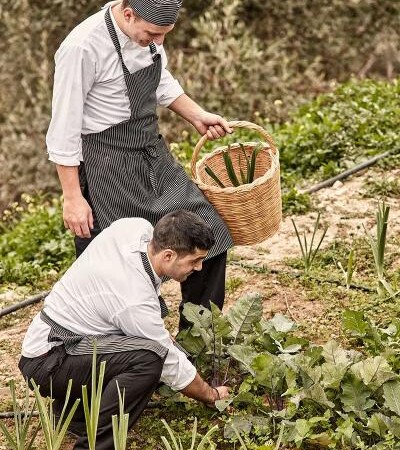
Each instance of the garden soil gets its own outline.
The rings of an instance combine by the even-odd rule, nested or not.
[[[337,240],[351,241],[356,237],[365,235],[363,226],[374,233],[375,217],[378,199],[374,198],[367,198],[363,195],[365,190],[364,183],[366,178],[371,176],[372,170],[354,176],[343,183],[338,182],[333,186],[312,194],[314,211],[305,215],[285,218],[278,233],[270,239],[258,245],[236,247],[230,252],[227,273],[227,296],[225,309],[229,308],[238,298],[249,292],[260,292],[264,300],[264,314],[267,318],[278,312],[288,315],[299,324],[310,328],[326,314],[327,308],[326,301],[318,296],[311,300],[299,285],[283,281],[278,272],[288,270],[285,259],[300,257],[300,250],[292,222],[293,218],[299,230],[311,233],[317,216],[316,210],[321,210],[321,225],[330,224],[322,248]],[[7,322],[0,323],[0,411],[10,410],[10,400],[7,382],[12,378],[16,378],[22,387],[22,381],[17,366],[20,349],[24,334],[32,318],[41,308],[40,303],[1,319]],[[177,332],[177,311],[180,299],[179,283],[170,280],[162,286],[162,293],[172,313],[165,322],[173,335]],[[400,234],[400,203],[398,198],[386,200],[390,208],[388,238]],[[17,290],[4,293],[0,295],[0,304],[6,300],[8,304],[22,300],[24,294]],[[400,174],[398,169],[386,174],[398,178]],[[68,442],[62,450],[69,450],[72,444]],[[0,450],[5,449],[0,440]],[[379,177],[383,175],[377,172],[375,176]],[[337,337],[334,332],[331,337]]]

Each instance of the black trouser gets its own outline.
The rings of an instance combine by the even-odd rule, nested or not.
[[[203,262],[203,267],[201,271],[195,272],[189,276],[187,280],[181,283],[181,287],[182,301],[180,305],[180,316],[179,329],[187,328],[190,325],[182,315],[183,305],[189,302],[209,308],[210,308],[210,301],[214,302],[221,310],[223,306],[225,295],[225,276],[227,252],[224,252]],[[77,257],[82,253],[96,235],[101,231],[95,226],[91,238],[75,238],[76,253]]]
[[[111,416],[119,413],[119,407],[116,380],[122,393],[125,388],[125,412],[129,414],[129,429],[136,422],[146,406],[159,381],[164,361],[155,353],[147,350],[137,350],[117,353],[97,355],[97,367],[102,361],[106,361],[105,374],[101,401],[96,444],[96,450],[114,450]],[[69,409],[77,398],[81,398],[82,385],[86,385],[90,396],[92,361],[92,355],[67,355],[63,345],[54,348],[46,355],[33,358],[22,357],[19,364],[20,369],[25,378],[32,379],[40,386],[40,393],[44,396],[50,396],[50,379],[52,384],[55,413],[60,412],[64,403],[69,378],[73,380]],[[73,429],[82,428],[84,420],[82,400],[74,418]],[[77,439],[74,450],[85,450],[89,449],[86,433]]]

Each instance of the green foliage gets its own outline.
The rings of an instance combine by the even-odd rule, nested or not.
[[[398,119],[400,112],[400,105],[398,101],[400,90],[399,79],[392,82],[377,82],[370,80],[359,82],[353,80],[340,86],[332,93],[320,96],[314,101],[300,108],[291,116],[291,120],[284,125],[276,128],[274,135],[280,149],[281,163],[285,174],[295,173],[300,177],[309,177],[321,173],[328,164],[335,168],[333,172],[338,172],[368,157],[388,151],[398,153],[400,149],[398,138]]]
[[[112,418],[113,438],[114,442],[114,450],[126,450],[128,429],[129,413],[124,413],[125,393],[125,387],[122,394],[122,395],[118,384],[118,380],[116,380],[118,392],[119,406],[119,418],[117,415],[113,415]]]
[[[0,224],[0,283],[36,284],[40,280],[44,280],[51,275],[53,279],[61,272],[65,271],[73,261],[74,255],[73,237],[65,231],[62,221],[62,213],[61,202],[59,198],[47,199],[40,197],[33,199],[25,194],[22,204],[13,204],[10,209],[6,210],[3,215],[3,220]]]
[[[100,410],[100,405],[102,394],[106,361],[101,361],[99,368],[99,375],[97,380],[97,351],[96,339],[93,342],[93,352],[92,365],[91,380],[90,401],[89,405],[88,390],[86,385],[82,386],[82,397],[87,433],[89,450],[95,450],[96,445],[98,421]],[[127,419],[121,419],[123,423]],[[121,432],[123,429],[124,425],[122,425]],[[120,406],[122,400],[120,398]]]
[[[197,418],[195,418],[192,431],[191,440],[191,444],[189,450],[214,450],[216,447],[214,443],[210,439],[211,435],[219,428],[216,425],[209,429],[196,446],[196,440],[198,439],[197,424]],[[165,436],[161,437],[163,443],[166,450],[183,450],[183,446],[180,437],[175,435],[175,434],[171,428],[165,420],[161,418],[161,420],[169,435],[173,446],[173,448],[170,443]]]
[[[384,199],[388,197],[396,198],[400,198],[400,184],[399,180],[395,177],[388,177],[385,173],[379,174],[375,173],[372,177],[368,177],[364,185],[366,191],[363,195],[366,197],[376,197]]]
[[[235,360],[235,368],[248,373],[229,400],[217,406],[221,411],[229,405],[234,407],[246,406],[246,413],[234,416],[225,426],[225,437],[241,436],[241,445],[247,447],[256,429],[255,423],[264,423],[261,434],[265,440],[277,439],[284,445],[300,448],[316,445],[320,447],[336,449],[345,448],[396,448],[400,443],[400,404],[398,400],[400,393],[400,327],[397,319],[386,328],[377,328],[361,313],[354,311],[346,311],[343,318],[343,326],[352,336],[365,344],[364,353],[346,349],[333,340],[323,345],[316,346],[294,336],[295,324],[283,315],[277,315],[268,321],[258,318],[246,320],[245,304],[234,314],[235,319],[230,318],[231,332],[224,336],[225,351]],[[206,320],[189,307],[196,334],[202,337],[207,330],[200,331],[202,326],[210,328],[209,318]],[[391,442],[395,447],[384,447]]]
[[[332,80],[346,81],[351,74],[393,77],[399,73],[398,3],[391,0],[370,0],[363,2],[315,0],[305,3],[298,0],[288,2],[270,1],[266,9],[263,0],[205,0],[201,2],[189,0],[183,4],[178,24],[166,40],[171,71],[182,83],[188,93],[204,107],[230,117],[250,120],[254,117],[266,117],[273,122],[286,119],[289,110],[319,93],[330,89]],[[53,166],[45,160],[45,135],[50,117],[52,82],[54,67],[53,56],[58,46],[72,28],[99,8],[99,2],[92,0],[76,0],[31,2],[16,0],[10,8],[0,4],[0,30],[3,37],[0,46],[0,134],[2,138],[0,146],[0,177],[1,183],[0,210],[22,192],[53,191],[59,189]],[[187,124],[164,108],[161,113],[163,131],[175,140]]]
[[[299,244],[301,251],[306,275],[310,270],[318,251],[327,231],[328,227],[329,226],[325,226],[320,237],[318,242],[314,248],[314,240],[319,227],[320,213],[319,211],[315,222],[312,236],[310,242],[308,239],[305,232],[303,232],[302,240],[300,234],[295,223],[294,219],[292,217],[292,222],[294,227]]]
[[[22,405],[18,402],[15,385],[15,381],[12,379],[9,385],[12,401],[14,417],[14,430],[10,431],[3,422],[0,421],[0,428],[6,439],[7,444],[11,450],[32,450],[39,427],[36,427],[32,432],[32,419],[35,406],[35,402],[31,405],[30,405],[28,380],[25,384],[25,396]]]
[[[72,379],[69,380],[64,404],[60,417],[58,418],[54,415],[53,408],[53,399],[51,395],[46,401],[41,395],[39,389],[34,380],[30,379],[34,389],[35,400],[38,406],[40,420],[41,426],[44,434],[47,450],[59,450],[61,447],[69,425],[76,411],[80,402],[80,399],[76,399],[69,412],[65,418],[65,416],[72,386]]]
[[[387,292],[391,296],[396,295],[391,285],[386,281],[384,271],[386,241],[386,237],[390,207],[383,203],[378,205],[378,210],[376,214],[377,229],[376,230],[376,239],[364,229],[373,254],[376,272],[378,280],[378,293],[382,295]]]

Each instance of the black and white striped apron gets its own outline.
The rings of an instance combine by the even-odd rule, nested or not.
[[[120,352],[144,349],[152,351],[158,355],[163,359],[165,359],[169,350],[157,342],[149,339],[139,337],[113,334],[97,335],[80,335],[65,328],[55,322],[42,310],[40,316],[42,321],[51,327],[48,338],[48,342],[63,342],[66,353],[72,355],[92,354],[95,340],[98,354],[118,353]],[[157,292],[155,279],[147,254],[141,251],[141,259],[145,270],[150,279],[155,290]],[[161,317],[164,318],[168,313],[168,309],[163,298],[158,296],[160,305]],[[189,354],[179,345],[174,344],[189,357]]]
[[[212,227],[217,242],[210,251],[207,258],[218,255],[234,245],[225,224],[212,205],[208,202],[199,189],[188,177],[183,168],[174,158],[170,152],[163,137],[158,133],[156,90],[159,84],[161,75],[161,55],[156,53],[156,46],[151,42],[150,47],[153,63],[137,72],[130,73],[125,65],[122,57],[120,44],[108,10],[104,13],[107,27],[122,65],[131,111],[130,119],[98,133],[82,135],[82,145],[84,169],[80,171],[81,185],[86,187],[87,199],[91,205],[101,231],[114,221],[124,217],[141,217],[147,219],[154,226],[161,217],[180,208],[197,213]]]

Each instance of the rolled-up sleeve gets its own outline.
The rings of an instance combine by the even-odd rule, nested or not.
[[[196,373],[196,369],[189,361],[184,353],[175,346],[168,332],[165,328],[157,298],[155,298],[149,293],[147,299],[143,296],[144,301],[139,304],[120,310],[115,316],[113,320],[114,324],[126,335],[136,336],[146,338],[157,342],[169,350],[163,366],[161,377],[161,381],[175,390],[181,390],[191,383],[195,377]]]
[[[158,105],[162,106],[167,107],[180,96],[185,93],[177,79],[175,79],[166,67],[168,62],[166,53],[162,46],[161,52],[162,62],[162,66],[160,82],[156,92]]]
[[[88,93],[95,80],[95,62],[91,57],[87,49],[74,45],[65,45],[60,47],[55,56],[55,70],[52,109],[52,117],[46,137],[47,150],[50,160],[60,165],[75,166],[80,164],[81,156],[81,138],[84,104]]]

